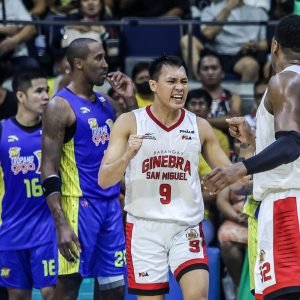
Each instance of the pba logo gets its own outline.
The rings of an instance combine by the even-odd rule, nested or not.
[[[198,234],[196,230],[192,229],[190,229],[186,234],[187,239],[190,240],[195,240],[198,236]]]
[[[7,268],[2,268],[1,271],[1,277],[7,278],[10,277],[10,273],[11,269]]]

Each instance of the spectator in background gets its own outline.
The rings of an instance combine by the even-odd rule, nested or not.
[[[222,85],[222,80],[224,77],[224,73],[219,56],[214,53],[209,51],[205,51],[202,56],[198,64],[197,72],[200,79],[202,83],[202,88],[208,92],[211,96],[213,100],[210,109],[208,120],[212,126],[221,130],[228,136],[232,150],[234,149],[233,140],[228,132],[228,125],[225,118],[236,115],[242,115],[242,104],[240,96],[226,89]]]
[[[43,18],[45,15],[47,11],[48,6],[47,4],[47,0],[22,0],[22,1],[26,8],[30,13],[33,17],[39,17]]]
[[[0,64],[0,120],[10,118],[8,117],[14,116],[17,112],[18,105],[17,104],[17,99],[14,93],[11,91],[7,89],[2,86],[3,82],[7,79],[6,76],[8,76],[9,72],[8,67],[5,63],[1,61]],[[0,195],[1,193],[1,188],[0,190]],[[0,299],[2,299],[1,296]]]
[[[210,94],[202,88],[189,91],[185,105],[185,108],[194,113],[199,117],[206,119],[208,118],[212,102],[212,98]],[[216,201],[216,195],[211,195],[206,189],[202,188],[202,192],[204,203],[205,210],[204,214],[205,218],[203,222],[203,230],[205,238],[206,245],[208,246],[214,241],[215,237],[215,228],[214,221],[216,218],[216,211],[215,207]],[[213,129],[225,154],[229,157],[230,152],[229,147],[229,142],[227,136],[220,130],[214,127]],[[200,155],[198,171],[200,177],[210,172],[211,168],[205,160],[202,155]]]
[[[244,257],[248,239],[247,230],[247,216],[243,214],[244,195],[236,195],[230,188],[226,188],[217,194],[217,206],[222,217],[223,221],[218,230],[218,240],[220,244],[222,258],[230,276],[231,276],[235,286],[235,294],[237,294],[243,267]]]
[[[66,55],[66,49],[63,48],[59,50],[61,51],[57,51],[55,56],[54,59],[54,71],[56,75],[48,80],[49,90],[49,96],[52,97],[57,92],[64,87],[65,87],[69,84],[71,80],[70,75],[70,66],[67,60]]]
[[[252,108],[251,113],[244,116],[245,119],[250,126],[251,128],[255,129],[256,127],[256,114],[258,107],[265,92],[267,88],[267,85],[268,81],[264,79],[259,79],[254,85],[254,99],[255,101]]]
[[[138,105],[140,108],[149,105],[153,104],[154,97],[153,93],[150,88],[149,83],[150,78],[149,71],[149,63],[147,62],[138,62],[133,68],[131,77],[133,81],[135,88],[135,96],[137,100]]]
[[[127,112],[129,112],[128,111],[125,99],[112,88],[110,88],[107,93],[110,98],[116,103],[119,109],[115,112],[116,116],[116,118],[121,114]]]
[[[163,1],[159,0],[153,1],[155,0],[120,0],[120,11],[121,17],[131,16],[142,17],[167,17],[174,16],[183,17],[189,14],[189,2],[184,0],[165,0]]]
[[[76,9],[77,0],[46,0],[49,8],[50,10],[50,14],[61,15],[67,15],[73,11],[73,13]]]
[[[242,81],[256,81],[259,77],[260,65],[265,61],[268,48],[268,43],[266,37],[266,27],[262,25],[228,25],[201,25],[201,31],[204,39],[200,42],[197,38],[193,37],[192,50],[193,56],[192,58],[193,70],[196,76],[196,67],[200,57],[204,45],[211,50],[216,52],[220,56],[225,73],[235,73],[240,76]],[[223,0],[219,2],[212,2],[210,6],[205,7],[201,16],[201,21],[205,22],[216,21],[255,21],[260,22],[268,20],[268,16],[264,10],[253,6],[245,5],[242,0]],[[188,56],[188,37],[184,36],[181,41],[182,53],[186,63]]]
[[[28,51],[27,47],[25,43],[34,37],[36,30],[33,25],[25,25],[4,24],[0,24],[0,57],[1,61],[10,61],[12,66],[14,67],[14,71],[17,72],[26,69],[38,68],[39,66],[37,61],[31,57],[28,56]],[[5,14],[7,20],[18,20],[31,21],[32,19],[29,13],[24,6],[21,0],[5,0]],[[4,12],[3,11],[3,4],[4,3],[0,2],[0,20],[2,20]]]

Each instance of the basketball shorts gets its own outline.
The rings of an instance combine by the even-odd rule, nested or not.
[[[27,249],[21,250],[12,250],[0,251],[0,285],[8,288],[23,289],[31,290],[33,287],[38,289],[55,285],[57,277],[57,249],[56,242],[53,242]]]
[[[255,269],[255,287],[256,299],[271,299],[291,293],[300,293],[300,236],[299,227],[300,205],[300,190],[290,190],[268,194],[262,201],[258,217],[258,245]]]
[[[75,233],[78,237],[81,245],[80,259],[73,262],[69,262],[59,253],[59,275],[64,275],[80,273],[83,278],[110,277],[117,277],[124,274],[126,265],[126,255],[124,230],[122,216],[122,211],[120,205],[119,198],[109,199],[87,199],[71,197],[62,197],[62,207],[68,222]]]
[[[174,223],[168,223],[136,218],[127,214],[126,232],[128,285],[128,291],[132,294],[152,296],[169,293],[169,266],[177,281],[179,281],[184,274],[195,269],[203,269],[208,270],[208,261],[202,228],[201,224],[194,226],[181,225]]]

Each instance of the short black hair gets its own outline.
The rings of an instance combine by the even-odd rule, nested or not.
[[[210,94],[205,90],[201,88],[197,89],[196,89],[189,91],[185,104],[185,107],[187,107],[192,98],[203,98],[206,102],[208,107],[210,108],[212,104],[213,99],[212,98]]]
[[[216,58],[218,60],[221,67],[223,70],[222,62],[220,56],[215,52],[209,49],[205,48],[201,53],[200,58],[197,65],[197,71],[199,72],[200,67],[204,59],[205,58],[209,56]]]
[[[185,65],[183,61],[180,57],[176,56],[167,55],[163,55],[155,59],[150,63],[149,70],[150,79],[158,81],[159,75],[163,66],[166,65],[181,67],[182,66],[186,69]]]
[[[289,49],[293,52],[300,53],[300,16],[296,15],[290,15],[281,19],[278,24],[275,31],[275,35],[274,37],[277,42],[284,48]]]
[[[13,91],[15,94],[19,91],[26,93],[29,88],[32,87],[32,80],[37,79],[43,78],[47,79],[47,77],[46,73],[40,70],[30,70],[32,71],[21,72],[17,74],[13,77],[12,83],[12,87]]]
[[[132,73],[131,77],[133,81],[134,81],[137,75],[138,74],[142,71],[147,70],[149,70],[150,63],[148,62],[139,62],[135,64],[132,70]]]
[[[74,66],[74,60],[75,58],[86,59],[89,53],[89,50],[88,45],[92,43],[99,43],[98,41],[90,38],[79,38],[74,40],[73,40],[67,48],[66,56],[72,70],[73,70]]]

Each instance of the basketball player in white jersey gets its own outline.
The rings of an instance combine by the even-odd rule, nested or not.
[[[126,186],[125,209],[127,213],[127,255],[129,292],[138,295],[138,299],[162,300],[169,289],[168,279],[169,267],[182,288],[184,300],[203,300],[208,298],[208,287],[209,281],[206,249],[201,224],[203,217],[203,202],[198,173],[199,154],[202,152],[207,161],[213,166],[229,166],[230,162],[222,150],[212,128],[207,121],[184,109],[188,88],[188,79],[182,61],[176,57],[163,56],[153,61],[149,69],[151,79],[149,85],[154,94],[154,105],[121,115],[113,127],[109,144],[99,172],[98,182],[103,189],[121,180],[126,169]]]
[[[300,234],[299,230],[300,212],[300,78],[300,16],[292,15],[282,19],[277,26],[271,48],[272,58],[272,63],[275,74],[270,80],[265,94],[257,111],[257,121],[256,138],[243,118],[232,118],[229,122],[229,129],[232,135],[238,138],[243,142],[256,146],[256,155],[251,158],[227,168],[217,168],[208,175],[204,184],[216,192],[246,175],[254,174],[254,199],[262,201],[258,219],[258,246],[255,273],[255,285],[256,299],[274,299],[295,300],[300,298]]]

